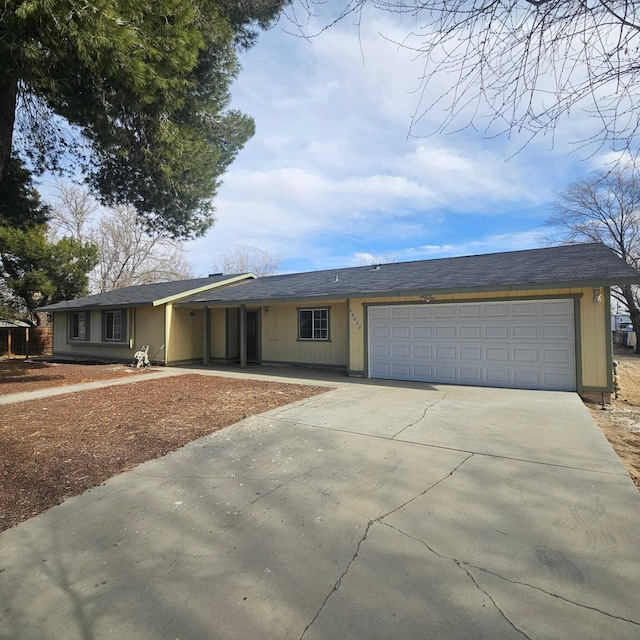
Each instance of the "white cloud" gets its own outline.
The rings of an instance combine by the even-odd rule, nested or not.
[[[389,254],[399,261],[408,261],[481,254],[488,253],[537,248],[543,246],[546,229],[539,228],[528,231],[488,235],[467,242],[438,244],[427,244],[419,246],[399,248]],[[347,260],[356,263],[365,258],[371,258],[372,263],[376,261],[376,256],[370,253],[356,252]]]
[[[590,168],[578,157],[550,151],[548,140],[533,143],[509,160],[523,138],[487,140],[472,130],[420,139],[408,138],[410,119],[420,97],[414,92],[423,63],[378,34],[400,40],[408,26],[395,24],[390,17],[373,13],[360,32],[343,24],[308,42],[276,30],[263,34],[255,48],[246,54],[240,78],[233,89],[234,105],[255,117],[257,131],[226,176],[216,203],[218,221],[207,237],[191,244],[195,271],[206,271],[205,263],[231,245],[246,242],[283,254],[285,269],[321,268],[348,265],[357,254],[382,255],[393,253],[406,260],[437,256],[525,248],[540,245],[539,227],[547,214],[546,203],[577,174]],[[435,129],[440,114],[433,112],[424,121],[426,129]],[[434,92],[445,86],[440,78]]]

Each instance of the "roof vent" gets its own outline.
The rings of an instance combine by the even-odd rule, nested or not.
[[[374,265],[369,269],[372,271],[376,271],[381,269],[381,264],[377,264],[379,265]]]
[[[213,277],[222,276],[223,274],[223,272],[218,272],[220,273],[212,273],[208,274],[208,277]]]
[[[339,282],[339,278],[338,274],[335,274],[335,278],[334,282]]]

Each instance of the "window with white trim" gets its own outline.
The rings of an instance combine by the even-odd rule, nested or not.
[[[298,309],[298,340],[329,340],[329,308],[318,308],[316,309]]]
[[[124,320],[125,316],[123,310],[103,311],[103,341],[114,341],[121,342],[125,340]]]
[[[88,316],[87,312],[72,312],[69,316],[69,340],[88,340],[89,334]]]

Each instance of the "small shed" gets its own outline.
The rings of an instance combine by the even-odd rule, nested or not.
[[[41,355],[51,354],[52,349],[53,327],[33,327],[27,323],[15,320],[10,321],[4,320],[0,320],[0,356],[9,356],[7,357],[20,356]]]

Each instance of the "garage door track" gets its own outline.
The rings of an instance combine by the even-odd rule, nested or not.
[[[626,472],[575,394],[368,382],[342,384],[326,394],[252,418],[194,443],[167,457],[143,465],[0,535],[0,638],[156,640],[160,638],[243,640],[425,639],[640,638],[640,545],[640,498]]]

